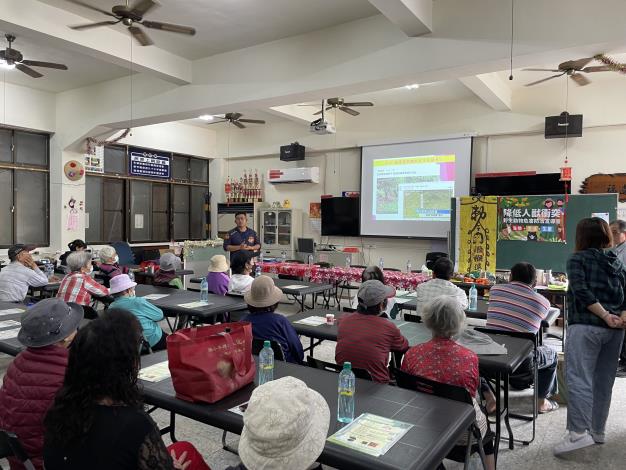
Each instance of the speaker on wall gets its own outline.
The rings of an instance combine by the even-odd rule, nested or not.
[[[582,137],[583,118],[583,114],[571,115],[567,112],[563,112],[558,116],[549,116],[545,118],[545,138],[547,139],[571,137]]]
[[[297,161],[305,159],[305,147],[297,142],[280,147],[280,161]]]

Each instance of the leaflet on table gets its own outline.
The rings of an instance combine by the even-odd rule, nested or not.
[[[283,287],[285,289],[304,289],[308,287],[309,286],[303,285],[291,285]]]
[[[417,296],[417,292],[414,291],[414,292],[409,293],[405,296],[408,297],[415,297]]]
[[[143,368],[139,371],[138,378],[145,381],[152,382],[158,382],[170,377],[170,372],[168,364],[168,360],[163,362],[159,363]]]
[[[397,297],[401,297],[405,296],[411,292],[407,290],[401,290],[397,289],[396,291],[396,295]]]
[[[24,312],[26,310],[22,309],[16,308],[12,308],[10,309],[0,310],[0,316],[10,315],[15,314],[19,314]]]
[[[394,299],[396,304],[403,304],[411,301],[412,300],[414,299],[410,298],[399,298],[397,297]]]
[[[211,305],[212,305],[212,303],[205,301],[194,301],[196,302],[192,302],[181,304],[178,305],[178,306],[189,309],[192,309],[204,307]]]
[[[230,409],[228,411],[238,415],[243,416],[248,406],[249,402],[245,402]]]
[[[407,423],[386,418],[368,413],[362,414],[351,423],[338,431],[326,440],[376,457],[383,455],[401,439],[414,425]]]
[[[20,327],[21,325],[21,323],[17,321],[13,320],[6,320],[4,321],[0,321],[0,328],[16,327]]]
[[[0,340],[10,339],[13,338],[17,337],[19,330],[19,328],[15,328],[13,329],[12,329],[0,331]]]
[[[311,326],[319,326],[327,323],[327,321],[325,317],[317,316],[312,316],[293,322],[296,324],[301,324]]]
[[[157,300],[169,296],[169,294],[149,294],[142,297],[145,299],[148,300]]]

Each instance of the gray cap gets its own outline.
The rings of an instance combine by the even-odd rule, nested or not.
[[[24,313],[21,319],[21,328],[18,334],[18,341],[25,346],[35,348],[47,346],[61,341],[77,330],[80,323],[84,316],[83,308],[79,304],[73,303],[67,303],[60,299],[56,298],[48,298],[40,301]]]
[[[160,258],[159,265],[160,263],[160,269],[164,271],[175,271],[181,268],[181,261],[179,257],[172,253],[164,253]]]
[[[360,303],[367,307],[370,307],[381,304],[386,299],[392,296],[394,292],[394,288],[383,284],[383,283],[377,280],[369,280],[362,283],[358,291],[358,298]]]

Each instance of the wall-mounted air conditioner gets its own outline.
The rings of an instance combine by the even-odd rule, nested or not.
[[[304,168],[271,169],[267,173],[267,181],[272,184],[301,183],[319,183],[319,178],[320,174],[319,167],[308,167]]]

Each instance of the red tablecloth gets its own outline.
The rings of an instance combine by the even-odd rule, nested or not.
[[[325,268],[315,265],[292,263],[259,263],[263,272],[274,274],[281,274],[309,278],[312,282],[338,284],[344,282],[352,282],[356,283],[361,282],[362,268],[333,267],[329,268]],[[415,289],[417,285],[428,280],[429,277],[419,273],[405,273],[393,271],[384,271],[386,284],[390,285],[398,289],[409,290]]]

